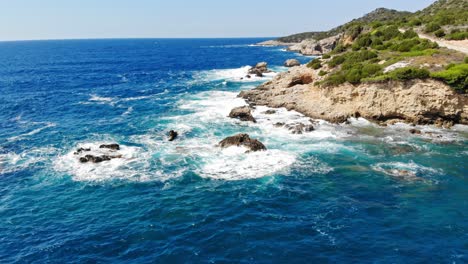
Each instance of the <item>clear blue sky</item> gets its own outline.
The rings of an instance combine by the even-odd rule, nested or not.
[[[381,7],[412,11],[428,6],[434,0],[286,0],[280,1],[268,0],[124,0],[0,0],[0,40],[37,39],[102,38],[159,37],[245,37],[280,36],[307,31],[325,30],[363,15],[376,8]]]

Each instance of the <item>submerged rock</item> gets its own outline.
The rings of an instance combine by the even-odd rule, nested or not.
[[[256,123],[256,121],[254,117],[253,117],[251,113],[251,109],[247,106],[241,106],[243,107],[239,107],[232,109],[229,115],[230,118],[234,118],[238,119],[242,121],[250,121]]]
[[[284,63],[285,68],[286,67],[292,67],[299,66],[301,65],[299,61],[296,59],[290,59],[288,60]]]
[[[123,156],[121,155],[112,156],[106,155],[102,155],[98,156],[94,155],[87,155],[83,157],[80,157],[80,159],[79,159],[81,163],[85,163],[89,162],[96,163],[100,163],[105,161],[109,161],[112,159],[120,158]]]
[[[408,131],[412,134],[422,134],[421,130],[415,129],[410,129],[410,131]]]
[[[268,110],[264,112],[262,113],[264,114],[271,115],[276,113],[276,110]]]
[[[296,123],[298,124],[289,124],[285,126],[293,134],[302,134],[307,132],[311,132],[315,130],[316,129],[312,126],[314,125],[308,125],[300,123]]]
[[[168,141],[174,141],[178,136],[178,132],[177,132],[173,130],[171,130],[168,134]]]
[[[115,150],[120,150],[120,145],[118,144],[102,144],[104,145],[100,145],[99,149],[100,148]]]
[[[82,153],[83,152],[87,152],[91,151],[91,148],[79,148],[75,153],[74,151],[74,155],[78,155]]]
[[[264,144],[259,141],[255,139],[251,139],[249,135],[247,134],[237,134],[239,135],[232,136],[225,139],[220,142],[219,142],[218,146],[222,148],[227,148],[233,146],[238,146],[238,147],[242,146],[248,148],[250,152],[251,151],[255,152],[256,151],[262,151],[267,150],[267,149]]]

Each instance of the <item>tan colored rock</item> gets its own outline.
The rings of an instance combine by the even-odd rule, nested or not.
[[[449,127],[454,124],[468,124],[468,96],[456,93],[453,89],[441,82],[434,80],[416,80],[405,82],[395,82],[364,84],[356,86],[346,84],[335,87],[318,87],[313,84],[289,86],[296,76],[307,74],[316,79],[316,71],[303,66],[291,68],[289,72],[279,74],[272,80],[252,90],[240,92],[240,96],[253,104],[274,107],[283,107],[300,112],[312,118],[322,119],[338,123],[346,121],[350,117],[360,116],[378,122],[399,120],[416,124],[437,124],[441,126]]]

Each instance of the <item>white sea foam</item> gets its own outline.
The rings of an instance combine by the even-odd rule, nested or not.
[[[440,174],[441,172],[440,170],[423,166],[416,163],[412,161],[406,163],[402,162],[386,162],[378,163],[372,166],[373,170],[395,177],[407,180],[424,180],[424,178],[433,175]]]
[[[37,134],[46,129],[51,127],[55,127],[56,125],[55,123],[47,122],[42,124],[45,124],[45,126],[38,128],[35,129],[29,132],[16,136],[11,137],[6,140],[10,142],[21,140],[30,136]]]
[[[8,152],[10,153],[0,154],[0,174],[6,173],[10,173],[20,171],[31,167],[41,162],[45,162],[49,160],[51,156],[57,152],[57,149],[50,147],[42,147],[38,148],[33,148],[29,150],[26,150],[20,153]]]
[[[274,71],[268,73],[264,73],[262,77],[258,77],[254,75],[250,74],[251,78],[247,78],[248,72],[251,66],[243,66],[243,67],[232,69],[223,69],[204,71],[195,73],[194,76],[195,82],[218,81],[244,82],[252,82],[265,81],[274,77],[278,73]]]

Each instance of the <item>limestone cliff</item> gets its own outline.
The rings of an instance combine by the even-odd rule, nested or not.
[[[271,81],[267,82],[253,90],[241,92],[240,96],[244,98],[252,104],[274,107],[283,107],[300,112],[312,118],[322,119],[333,122],[343,122],[350,117],[362,117],[382,123],[401,121],[417,124],[434,124],[448,127],[456,123],[468,124],[468,95],[457,94],[453,89],[441,82],[433,80],[416,80],[405,82],[366,83],[355,86],[346,84],[335,87],[318,87],[313,84],[313,80],[319,79],[317,72],[304,66],[293,68],[289,71],[278,75]]]

